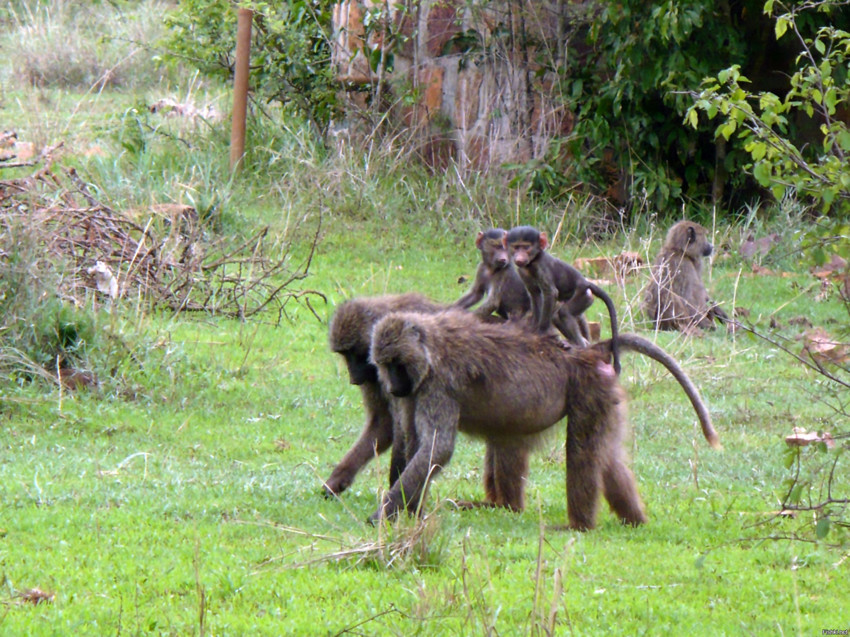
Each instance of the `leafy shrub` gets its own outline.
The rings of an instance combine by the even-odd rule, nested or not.
[[[737,3],[718,3],[707,0],[689,2],[626,0],[614,3],[587,3],[584,13],[572,18],[572,37],[564,68],[553,68],[560,76],[563,99],[576,114],[569,161],[579,180],[603,188],[618,178],[626,178],[626,197],[646,198],[660,212],[679,212],[681,198],[722,201],[738,206],[763,196],[757,182],[741,168],[751,159],[740,140],[715,136],[715,127],[706,122],[689,120],[693,126],[682,125],[693,103],[690,94],[708,76],[716,76],[721,69],[736,65],[764,87],[784,85],[784,78],[794,71],[796,53],[784,43],[773,40],[770,18],[762,13],[763,0],[747,0]],[[818,16],[800,24],[801,33],[812,33],[829,20],[847,21],[846,9]]]
[[[289,3],[273,3],[257,1],[241,2],[240,6],[252,9],[255,13],[252,27],[251,74],[252,89],[264,100],[277,102],[309,120],[320,131],[324,132],[337,108],[336,85],[330,63],[330,31],[332,3],[328,0],[298,1]],[[207,75],[230,79],[233,75],[236,31],[236,10],[230,0],[181,0],[175,9],[166,15],[165,22],[168,31],[162,42],[167,51],[165,60],[185,60]]]
[[[62,302],[57,295],[61,279],[61,265],[41,252],[31,232],[20,226],[5,226],[0,231],[0,252],[4,257],[0,262],[0,331],[3,337],[3,350],[14,350],[15,356],[0,357],[0,362],[33,364],[50,371],[55,370],[58,363],[84,366],[88,347],[94,336],[92,317],[86,313]],[[7,367],[6,373],[13,371]]]
[[[728,141],[734,137],[750,156],[743,167],[778,200],[789,195],[798,196],[810,202],[814,210],[846,217],[850,212],[850,171],[846,167],[850,151],[850,130],[839,112],[850,100],[850,33],[830,25],[819,27],[813,37],[804,36],[800,8],[794,8],[777,16],[775,24],[776,39],[787,35],[795,37],[799,52],[797,59],[800,65],[790,78],[788,88],[783,97],[771,91],[749,91],[744,85],[751,83],[736,64],[705,81],[687,115],[690,125],[698,127],[698,111],[702,111],[711,119],[720,118],[715,135]],[[796,122],[811,122],[808,135],[794,139],[793,129]],[[842,2],[823,2],[818,5],[821,12]],[[772,14],[774,1],[765,2],[765,11]]]

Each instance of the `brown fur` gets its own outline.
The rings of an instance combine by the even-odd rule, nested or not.
[[[589,337],[589,330],[584,313],[592,304],[594,296],[603,300],[609,312],[613,349],[612,353],[614,368],[618,375],[620,371],[619,353],[617,342],[617,319],[616,310],[610,297],[597,285],[589,281],[575,268],[547,252],[548,242],[547,235],[530,226],[520,226],[510,230],[505,236],[504,243],[531,298],[533,321],[539,332],[547,332],[553,323],[569,341],[579,346],[587,346]],[[563,309],[557,304],[563,301]]]
[[[673,225],[668,232],[663,246],[652,266],[651,279],[644,291],[643,310],[655,329],[687,331],[697,328],[713,329],[713,319],[729,322],[729,317],[710,300],[702,279],[702,259],[711,255],[713,247],[707,238],[707,231],[702,225],[684,220]]]
[[[527,314],[531,307],[531,300],[502,242],[506,231],[500,228],[494,228],[478,234],[475,243],[481,254],[481,260],[476,273],[476,277],[468,293],[455,302],[454,307],[468,309],[481,301],[486,295],[486,300],[474,311],[477,315],[485,317],[495,313],[504,319],[517,320]]]
[[[514,324],[486,325],[463,313],[447,312],[428,316],[403,313],[388,315],[374,327],[371,355],[384,386],[414,406],[413,419],[406,421],[406,467],[371,520],[406,509],[414,512],[424,496],[427,483],[450,460],[458,430],[487,440],[484,476],[488,502],[522,511],[529,454],[542,435],[563,417],[567,417],[567,486],[569,527],[582,530],[594,527],[600,491],[623,522],[635,525],[643,523],[646,519],[622,443],[627,427],[625,397],[609,362],[610,340],[587,349],[565,351],[554,335],[531,333]],[[708,412],[695,387],[673,358],[656,345],[636,335],[625,334],[622,342],[624,349],[640,352],[664,364],[683,386],[700,419],[706,439],[714,446],[719,446]]]
[[[327,496],[338,495],[350,486],[359,470],[377,454],[382,453],[392,445],[394,427],[404,416],[399,402],[381,388],[375,367],[368,361],[372,329],[379,319],[392,311],[436,312],[445,308],[421,295],[411,293],[407,294],[355,298],[342,303],[336,310],[331,320],[329,330],[329,341],[332,351],[341,354],[346,361],[350,382],[360,387],[367,420],[358,439],[337,465],[323,486]],[[390,467],[390,485],[394,484],[405,464],[403,448],[399,448],[392,457]]]
[[[606,353],[595,348],[566,351],[555,336],[530,332],[515,324],[484,324],[462,312],[446,312],[428,316],[405,313],[390,315],[378,322],[373,333],[371,356],[378,369],[383,386],[415,403],[414,418],[406,435],[415,442],[408,451],[406,467],[371,520],[417,509],[429,481],[452,457],[457,431],[484,438],[489,443],[484,476],[489,501],[518,510],[524,508],[523,493],[529,453],[545,432],[565,416],[568,420],[567,449],[567,490],[570,527],[583,530],[594,527],[600,491],[623,522],[636,525],[647,521],[621,441],[626,428],[625,397]]]

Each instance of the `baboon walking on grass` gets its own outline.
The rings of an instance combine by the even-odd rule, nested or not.
[[[372,328],[379,319],[392,311],[407,311],[433,313],[446,308],[419,294],[410,293],[372,297],[359,297],[344,302],[336,310],[330,322],[329,339],[331,350],[341,355],[346,361],[350,383],[360,387],[366,416],[365,424],[359,438],[336,466],[324,485],[326,496],[338,495],[350,486],[359,470],[377,454],[382,453],[392,445],[394,424],[403,417],[399,401],[383,390],[378,381],[377,369],[369,362],[369,352]],[[391,459],[389,475],[390,485],[394,483],[403,469],[405,462],[402,447]]]
[[[637,525],[647,521],[622,442],[627,427],[625,396],[610,361],[610,342],[584,349],[565,350],[556,335],[531,332],[514,323],[485,324],[464,312],[449,311],[432,315],[401,313],[387,315],[376,324],[372,337],[371,360],[377,367],[381,383],[393,395],[413,402],[413,419],[406,422],[406,466],[370,520],[395,515],[403,510],[416,511],[429,479],[450,461],[458,431],[484,438],[489,448],[485,462],[485,483],[489,500],[519,510],[523,508],[524,480],[527,474],[529,454],[550,427],[567,416],[567,497],[570,528],[582,530],[594,528],[600,491],[623,523]],[[704,410],[704,435],[715,445],[717,437]]]

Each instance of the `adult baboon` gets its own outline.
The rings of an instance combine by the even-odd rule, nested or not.
[[[617,336],[618,331],[616,310],[610,297],[597,285],[589,281],[575,268],[547,252],[548,240],[546,233],[529,226],[521,226],[512,229],[505,235],[504,243],[531,297],[533,320],[540,332],[548,331],[553,322],[569,341],[581,346],[586,345],[589,333],[584,313],[592,303],[594,296],[603,300],[608,310],[611,324],[612,353],[614,369],[619,375],[620,366]],[[566,312],[558,312],[558,301],[563,301]]]
[[[687,331],[697,328],[712,329],[714,318],[729,323],[730,319],[723,310],[710,301],[702,279],[702,258],[712,255],[713,247],[707,238],[707,232],[704,227],[694,222],[683,220],[673,225],[668,232],[663,246],[651,268],[651,278],[644,291],[643,312],[652,322],[655,329]]]
[[[478,234],[475,243],[481,254],[481,260],[472,286],[469,291],[454,303],[453,307],[468,309],[481,301],[486,295],[486,299],[474,312],[480,316],[489,316],[494,312],[504,319],[516,320],[527,314],[531,307],[531,300],[502,242],[507,231],[500,228],[494,228]]]
[[[611,342],[583,349],[564,350],[557,336],[529,331],[514,323],[484,324],[464,312],[449,311],[431,315],[400,313],[387,315],[376,324],[372,337],[371,360],[377,367],[381,383],[395,396],[408,399],[414,406],[413,419],[407,422],[407,465],[370,520],[417,509],[429,479],[448,463],[452,455],[458,430],[485,439],[488,447],[485,463],[485,484],[490,501],[521,511],[529,454],[544,433],[562,418],[567,417],[567,490],[569,527],[581,530],[594,528],[600,490],[621,520],[634,526],[647,521],[622,443],[626,427],[625,397],[610,362]],[[717,437],[704,406],[700,415],[706,438],[715,446]],[[653,352],[654,344],[634,335],[628,346],[639,351]]]
[[[378,381],[377,369],[369,361],[369,352],[372,328],[379,319],[392,311],[435,312],[446,308],[419,294],[410,293],[373,297],[359,297],[344,302],[336,310],[330,322],[329,339],[331,350],[339,354],[345,359],[351,384],[360,386],[366,418],[366,422],[359,438],[336,466],[324,485],[325,494],[329,496],[341,493],[350,486],[359,470],[373,457],[389,448],[393,440],[393,424],[402,417],[399,402],[383,390]],[[389,476],[391,486],[403,470],[405,460],[402,447],[391,458]]]

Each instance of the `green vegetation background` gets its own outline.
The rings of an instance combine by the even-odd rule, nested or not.
[[[378,146],[344,154],[326,150],[306,128],[258,113],[250,125],[250,154],[241,177],[231,181],[227,167],[227,122],[190,123],[149,113],[146,107],[163,96],[227,111],[227,90],[182,70],[152,72],[149,52],[126,53],[122,29],[152,24],[168,5],[151,1],[130,12],[129,5],[97,4],[99,19],[115,31],[87,58],[82,40],[60,36],[80,28],[63,4],[22,4],[3,21],[3,46],[29,52],[29,67],[15,57],[1,67],[0,125],[41,146],[64,142],[63,164],[77,166],[115,208],[129,211],[167,200],[191,204],[209,217],[210,231],[239,238],[267,223],[296,263],[322,218],[321,240],[302,289],[322,291],[328,302],[290,303],[280,325],[271,317],[242,322],[204,315],[175,317],[129,300],[108,312],[87,307],[75,319],[91,338],[80,358],[103,377],[99,389],[74,393],[15,374],[0,381],[0,635],[192,634],[503,634],[805,634],[846,627],[847,540],[838,527],[822,542],[780,539],[810,525],[814,514],[775,520],[789,475],[783,439],[796,425],[811,430],[847,428],[827,382],[763,340],[717,331],[697,337],[651,333],[636,312],[645,271],[612,290],[626,329],[649,335],[676,356],[704,393],[725,449],[714,453],[701,439],[691,407],[668,374],[642,357],[627,356],[622,381],[629,394],[634,468],[650,519],[644,528],[624,528],[605,510],[596,531],[580,534],[551,529],[566,520],[562,425],[532,459],[526,512],[453,510],[452,498],[481,498],[482,443],[461,437],[453,460],[431,487],[426,518],[374,529],[365,523],[386,484],[387,458],[374,460],[339,501],[322,498],[321,483],[360,431],[363,419],[359,393],[326,343],[327,321],[338,301],[358,295],[417,290],[443,302],[458,298],[477,265],[471,237],[484,225],[522,222],[560,231],[554,253],[569,260],[634,250],[649,261],[670,221],[645,213],[608,239],[586,239],[598,213],[592,201],[576,197],[557,204],[541,202],[484,178],[426,174],[397,149]],[[710,291],[726,307],[744,307],[753,326],[799,351],[797,316],[836,332],[846,323],[846,309],[835,292],[823,295],[799,248],[810,227],[797,207],[774,207],[719,219],[703,206],[684,209],[711,227],[719,254],[705,275]],[[104,65],[126,84],[91,90],[57,79],[34,87],[20,73],[46,57],[89,70],[80,85],[93,84],[112,45],[117,61]],[[745,238],[777,233],[777,242],[758,273],[737,252]],[[2,317],[2,355],[17,347],[6,339],[14,322],[39,316],[55,289],[30,299],[29,314]],[[133,351],[138,366],[101,367],[124,346]],[[4,251],[27,243],[4,228]],[[52,595],[52,601],[33,605],[33,588]],[[28,173],[3,169],[0,180]],[[590,318],[602,319],[603,307],[595,304]]]

